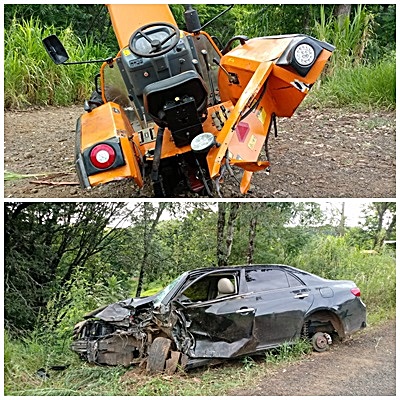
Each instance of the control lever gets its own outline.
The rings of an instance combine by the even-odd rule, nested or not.
[[[216,64],[227,76],[230,83],[235,84],[239,84],[239,82],[238,78],[236,74],[230,73],[221,65],[217,59],[217,58],[214,57],[213,60],[214,64]]]
[[[211,91],[212,93],[213,103],[212,105],[218,104],[217,103],[214,87],[212,80],[212,78],[210,72],[210,66],[208,60],[208,52],[204,49],[202,49],[201,52],[202,55],[205,63],[206,64],[207,74]]]

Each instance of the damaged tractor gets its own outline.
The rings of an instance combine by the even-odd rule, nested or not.
[[[42,40],[54,63],[64,65],[97,62],[102,64],[95,81],[96,90],[84,106],[86,112],[77,120],[76,133],[75,166],[82,188],[89,188],[115,180],[133,179],[139,188],[151,181],[155,197],[172,197],[184,193],[193,193],[212,197],[216,194],[222,196],[221,187],[227,174],[237,179],[242,194],[249,192],[252,175],[258,171],[269,171],[268,136],[273,129],[277,133],[277,117],[291,117],[317,80],[334,49],[332,45],[302,34],[297,34],[252,38],[242,35],[234,36],[224,45],[203,30],[208,23],[201,26],[197,12],[189,5],[185,6],[186,30],[180,30],[167,4],[109,4],[108,9],[120,49],[117,55],[103,60],[68,62],[68,53],[54,34]],[[219,15],[229,10],[231,5]]]

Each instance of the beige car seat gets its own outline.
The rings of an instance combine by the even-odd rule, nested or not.
[[[216,298],[218,298],[226,296],[230,294],[234,294],[235,292],[235,288],[232,282],[227,278],[221,278],[218,282],[218,294]]]

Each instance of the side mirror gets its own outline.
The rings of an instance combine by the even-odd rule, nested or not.
[[[60,64],[64,64],[69,58],[69,57],[63,45],[56,35],[50,35],[42,40],[42,42],[47,52],[54,63],[58,65]]]

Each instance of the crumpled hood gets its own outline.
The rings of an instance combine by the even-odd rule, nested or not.
[[[147,297],[141,298],[131,298],[114,303],[104,307],[99,308],[90,312],[84,316],[85,319],[92,318],[99,318],[105,321],[110,322],[114,322],[121,321],[128,317],[129,317],[131,310],[145,305],[149,305],[154,301],[155,295]]]

